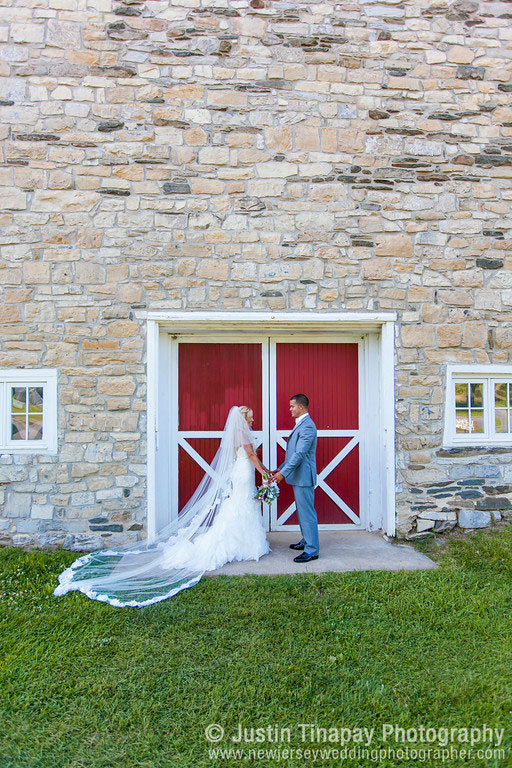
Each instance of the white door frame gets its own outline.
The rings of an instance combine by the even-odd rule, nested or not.
[[[153,541],[157,535],[158,500],[163,492],[168,500],[177,490],[177,484],[171,482],[170,476],[163,477],[157,470],[157,461],[170,461],[170,451],[178,449],[158,437],[159,413],[165,404],[159,394],[163,386],[175,388],[178,381],[168,380],[170,360],[168,334],[214,336],[220,341],[235,333],[239,343],[256,334],[260,336],[285,334],[288,341],[305,336],[311,342],[328,333],[333,340],[344,340],[349,334],[368,334],[362,354],[366,361],[368,372],[360,386],[362,401],[367,403],[369,412],[376,407],[375,398],[378,398],[377,410],[371,414],[373,426],[379,425],[376,441],[368,446],[368,456],[364,463],[366,473],[375,461],[380,468],[378,482],[367,477],[361,483],[367,487],[367,507],[382,523],[376,527],[384,529],[388,535],[395,535],[395,425],[394,362],[394,340],[396,312],[332,312],[313,313],[305,312],[207,312],[155,310],[135,312],[136,316],[147,322],[147,524],[148,540]],[[371,529],[373,521],[366,519],[366,527]],[[172,413],[167,413],[167,418],[172,419]]]

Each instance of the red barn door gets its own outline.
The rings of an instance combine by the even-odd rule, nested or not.
[[[178,347],[178,469],[178,510],[182,508],[194,492],[218,449],[222,433],[230,408],[234,405],[249,405],[254,411],[254,429],[261,443],[263,439],[262,430],[262,343],[193,343],[179,342]]]
[[[360,526],[359,472],[358,343],[301,343],[271,342],[271,392],[275,393],[271,411],[271,462],[278,466],[284,461],[287,436],[295,425],[289,413],[289,399],[294,394],[305,393],[310,401],[309,411],[318,429],[317,457],[318,485],[315,492],[315,504],[319,526],[342,528]],[[272,516],[272,529],[284,529],[288,526],[298,524],[292,488],[284,482],[280,484],[280,494]]]
[[[177,343],[177,414],[174,431],[171,486],[173,516],[184,506],[201,480],[217,450],[230,406],[246,404],[253,408],[255,420],[253,428],[258,438],[260,458],[271,468],[279,466],[284,459],[286,440],[294,425],[289,412],[289,397],[303,391],[310,399],[310,413],[318,428],[317,462],[318,478],[315,500],[319,525],[325,528],[351,528],[360,526],[359,477],[358,343],[287,342],[265,337],[242,343],[216,343],[181,340]],[[270,514],[269,528],[281,531],[298,524],[291,487],[284,482],[280,485],[280,495]],[[264,504],[263,512],[266,521],[269,511]]]

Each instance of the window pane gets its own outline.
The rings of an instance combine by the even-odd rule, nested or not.
[[[43,435],[43,417],[42,413],[40,414],[30,414],[28,421],[28,439],[33,440],[42,439]]]
[[[11,409],[12,413],[18,413],[26,411],[26,387],[11,387]]]
[[[11,439],[16,440],[22,440],[26,439],[26,419],[24,414],[20,416],[16,415],[12,415],[11,420]]]
[[[468,383],[455,383],[456,401],[456,407],[468,407]]]
[[[471,391],[471,408],[483,406],[483,383],[471,383],[470,387]]]
[[[508,404],[507,399],[507,383],[495,383],[495,403],[496,407],[507,407]]]
[[[508,412],[506,408],[495,408],[495,426],[496,432],[503,433],[508,433]]]
[[[42,412],[43,408],[43,387],[29,387],[29,412]]]
[[[11,422],[10,431],[12,440],[43,440],[43,402],[44,386],[11,386],[10,400],[11,404]],[[28,416],[28,427],[27,424],[27,414]]]
[[[483,410],[471,410],[471,432],[478,433],[484,433],[484,419]]]
[[[469,433],[469,410],[456,410],[456,433]]]

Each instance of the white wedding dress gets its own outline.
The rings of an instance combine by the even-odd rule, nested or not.
[[[176,519],[167,525],[153,542],[146,541],[109,550],[99,550],[79,558],[59,576],[59,584],[53,592],[57,597],[73,590],[79,590],[91,598],[119,607],[129,606],[140,607],[161,601],[198,582],[205,572],[215,570],[230,561],[257,560],[271,551],[266,535],[261,512],[261,503],[255,499],[255,470],[244,445],[254,447],[253,435],[239,408],[235,406],[230,410],[220,447],[211,465],[211,474],[206,474],[193,495]]]
[[[255,480],[255,469],[245,449],[242,445],[237,451],[232,473],[232,493],[222,503],[211,526],[190,541],[186,537],[186,528],[176,542],[163,548],[162,567],[200,568],[206,571],[215,570],[230,561],[259,560],[261,556],[271,551],[267,540],[262,518],[260,502],[254,498],[256,493]]]

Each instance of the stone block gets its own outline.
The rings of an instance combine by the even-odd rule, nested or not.
[[[213,179],[198,177],[190,180],[190,186],[192,194],[203,194],[212,195],[223,194],[225,187],[225,183],[217,179]]]
[[[76,364],[77,348],[77,344],[68,342],[48,342],[46,345],[46,352],[43,357],[43,362],[45,366],[56,367]]]
[[[247,187],[248,194],[251,196],[260,197],[280,197],[283,193],[287,182],[283,179],[278,179],[274,178],[272,179],[257,179],[249,181]]]
[[[260,178],[283,178],[296,175],[298,172],[298,167],[296,164],[283,161],[284,162],[274,162],[256,163],[255,168]]]
[[[74,462],[71,467],[71,477],[76,478],[80,478],[95,474],[99,471],[100,466],[98,463],[80,462]]]
[[[117,293],[118,301],[130,304],[138,303],[142,300],[143,291],[141,286],[133,284],[125,284],[118,287]]]
[[[444,63],[447,59],[447,54],[440,51],[434,50],[427,50],[425,54],[425,59],[427,64],[435,64]]]
[[[286,280],[290,280],[295,281],[300,279],[302,270],[300,266],[296,264],[281,263],[277,262],[273,264],[263,265],[259,266],[259,278],[261,282],[280,282]]]
[[[487,511],[463,509],[458,512],[458,525],[463,528],[478,528],[491,526],[491,514]]]
[[[435,329],[433,326],[425,325],[417,325],[413,326],[403,326],[401,330],[401,336],[403,347],[420,348],[431,347],[435,346]]]
[[[376,280],[390,280],[392,277],[391,263],[389,259],[371,259],[363,262],[363,279],[371,281]]]
[[[236,281],[255,281],[257,278],[257,265],[253,263],[245,261],[241,263],[233,263],[231,270],[231,280]]]
[[[318,211],[320,212],[301,212],[296,217],[296,228],[302,231],[309,231],[326,230],[330,232],[334,229],[334,215],[331,213]]]
[[[421,517],[434,521],[457,521],[457,513],[454,511],[443,512],[437,511],[421,511]]]
[[[80,25],[74,22],[62,21],[56,18],[48,20],[47,24],[46,41],[46,46],[75,50],[80,50],[82,47]]]
[[[267,148],[280,152],[284,152],[292,149],[292,129],[288,126],[281,127],[264,128],[265,141]]]
[[[320,136],[318,127],[296,126],[295,143],[296,149],[300,149],[316,151],[320,150]]]
[[[475,322],[467,322],[463,324],[463,332],[462,347],[474,349],[483,349],[487,347],[488,341],[488,330],[486,324]]]
[[[341,183],[318,183],[313,185],[308,198],[312,201],[329,202],[333,201],[339,203],[347,199],[348,196],[347,187]]]
[[[475,503],[476,508],[480,510],[507,510],[512,508],[512,505],[509,499],[505,497],[493,496],[495,495],[480,499]]]
[[[21,534],[26,533],[35,533],[39,531],[44,530],[44,524],[42,520],[27,518],[23,518],[15,521],[17,522],[15,524],[17,533]]]
[[[439,290],[439,300],[449,306],[462,307],[469,307],[473,305],[474,299],[472,292],[458,289],[460,290]]]
[[[211,147],[206,147],[200,150],[198,154],[198,161],[203,164],[220,165],[226,165],[229,161],[229,148],[223,147],[209,146]]]
[[[421,517],[416,520],[416,528],[417,532],[422,532],[434,528],[435,523],[434,520],[422,519]]]
[[[72,188],[73,184],[73,179],[71,174],[58,170],[57,171],[53,171],[49,173],[48,187],[51,189],[68,189]]]
[[[208,137],[207,133],[203,129],[198,126],[196,126],[182,134],[186,145],[191,146],[203,146],[207,143]]]
[[[474,50],[469,47],[457,45],[450,47],[446,55],[447,62],[454,63],[464,65],[471,64],[473,60],[475,55]]]
[[[65,190],[36,190],[32,204],[32,211],[45,212],[56,212],[60,211],[73,212],[83,211],[88,212],[96,205],[99,199],[98,193],[89,191]]]
[[[50,266],[48,263],[40,262],[28,262],[23,265],[23,280],[26,285],[37,284],[48,284],[50,280]]]
[[[324,275],[324,264],[322,260],[317,258],[313,258],[304,262],[303,267],[303,279],[317,280],[321,280]]]
[[[512,345],[512,328],[502,327],[498,327],[495,329],[496,347],[499,349],[509,349]]]
[[[241,91],[229,90],[209,90],[208,92],[207,99],[208,105],[215,107],[242,107],[247,105],[247,94]]]
[[[408,258],[412,256],[413,252],[412,238],[407,233],[399,233],[401,234],[378,235],[374,238],[377,244],[376,253],[377,256],[388,256]]]
[[[206,259],[199,261],[197,268],[197,273],[198,277],[206,278],[212,280],[222,280],[224,281],[228,279],[229,271],[229,266],[228,262],[217,259]]]
[[[27,24],[21,23],[19,24],[13,24],[11,34],[12,42],[20,44],[38,44],[43,42],[44,34],[44,28],[43,24]]]
[[[480,269],[464,269],[466,270],[456,271],[453,275],[453,283],[454,287],[481,287],[483,284],[483,276]]]
[[[330,153],[335,153],[338,147],[337,132],[336,128],[321,128],[321,148],[323,152]]]
[[[460,325],[454,324],[445,324],[437,327],[437,338],[438,346],[442,348],[445,347],[457,347],[460,345],[462,337],[462,330]]]
[[[135,391],[135,382],[131,376],[104,376],[98,380],[98,393],[101,395],[132,395]]]
[[[32,503],[32,493],[27,493],[17,492],[14,490],[8,490],[3,510],[3,516],[9,518],[24,518],[29,517]]]
[[[0,306],[0,323],[16,323],[21,321],[21,317],[20,308],[14,305],[8,305],[4,306]],[[20,342],[19,350],[23,348],[23,342]],[[9,346],[12,350],[12,341]]]
[[[115,337],[124,338],[134,336],[139,334],[139,323],[134,321],[124,320],[117,320],[119,321],[114,321],[108,324],[107,330],[108,334]]]
[[[0,190],[2,198],[2,206],[5,210],[10,211],[25,210],[27,206],[27,194],[23,191],[14,187],[2,187]]]
[[[358,153],[364,150],[365,135],[362,131],[349,129],[339,129],[338,134],[338,151],[346,153]]]
[[[31,507],[31,515],[30,515],[32,519],[43,519],[52,520],[54,513],[54,509],[55,509],[53,504],[32,504]]]
[[[476,67],[461,65],[457,67],[456,73],[456,77],[463,80],[483,80],[485,76],[485,67]]]

